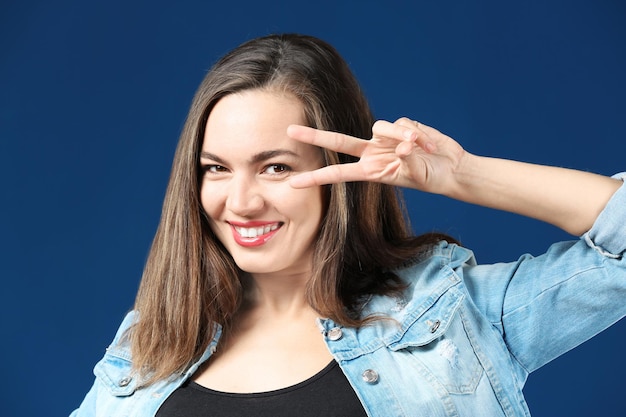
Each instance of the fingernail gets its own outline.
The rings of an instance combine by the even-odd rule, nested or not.
[[[416,139],[416,134],[414,131],[410,130],[405,130],[403,133],[403,137],[407,140],[411,140],[411,141]]]
[[[436,151],[436,147],[433,143],[429,142],[428,141],[425,145],[425,150],[426,148],[427,152],[432,153]]]

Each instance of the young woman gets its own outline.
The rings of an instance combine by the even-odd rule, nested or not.
[[[134,310],[126,317],[103,359],[95,367],[96,382],[74,416],[397,416],[529,416],[521,390],[529,373],[619,320],[626,312],[626,261],[622,258],[626,244],[626,192],[622,181],[587,173],[472,155],[439,131],[409,119],[373,122],[369,107],[347,65],[331,46],[315,38],[297,35],[275,35],[249,41],[223,57],[209,72],[195,96],[177,150],[160,223],[143,276]],[[397,187],[409,187],[544,220],[582,238],[576,241],[557,243],[539,257],[524,256],[510,264],[476,265],[472,253],[443,235],[410,236]]]

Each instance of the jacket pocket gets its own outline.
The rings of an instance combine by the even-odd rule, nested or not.
[[[447,290],[431,307],[418,317],[408,326],[400,339],[388,345],[391,350],[406,354],[409,358],[408,362],[427,380],[442,387],[450,394],[472,394],[476,389],[484,371],[472,345],[470,323],[464,318],[463,305],[464,295],[457,288],[453,287]]]
[[[137,380],[132,373],[132,364],[123,350],[118,350],[114,348],[109,348],[103,358],[96,365],[94,369],[94,374],[111,395],[120,397],[132,395],[137,388]]]

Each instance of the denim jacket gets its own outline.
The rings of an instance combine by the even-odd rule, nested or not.
[[[556,243],[542,256],[523,255],[517,262],[477,266],[471,251],[445,242],[435,246],[413,263],[396,272],[408,285],[402,296],[373,296],[365,302],[362,314],[384,315],[388,318],[360,328],[344,328],[328,319],[318,319],[318,325],[330,351],[359,397],[368,415],[373,417],[408,416],[448,417],[455,416],[530,416],[521,390],[529,373],[595,335],[626,315],[626,260],[623,256],[626,246],[626,186],[622,186],[611,199],[590,230],[577,241]],[[143,388],[138,388],[138,382],[131,374],[131,357],[129,348],[119,337],[138,318],[132,311],[125,319],[104,357],[93,370],[97,379],[80,407],[70,417],[153,417],[168,396],[187,379],[215,352],[220,330],[201,358],[185,372]]]

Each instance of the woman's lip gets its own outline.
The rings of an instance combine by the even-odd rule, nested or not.
[[[235,222],[229,222],[235,243],[245,247],[256,247],[264,244],[272,238],[279,230],[283,223],[281,222],[247,222],[243,223]]]
[[[232,221],[228,221],[226,222],[232,226],[251,228],[254,227],[258,227],[275,224],[280,224],[283,222],[269,221],[250,221],[244,222]]]

